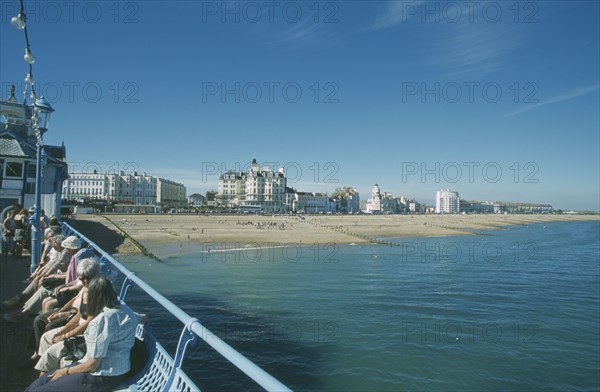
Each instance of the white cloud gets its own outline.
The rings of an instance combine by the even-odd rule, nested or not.
[[[478,3],[471,8],[460,7],[460,18],[453,15],[446,15],[442,3],[429,1],[395,1],[389,3],[376,18],[371,30],[379,30],[410,22],[412,27],[418,24],[425,25],[433,34],[423,34],[421,44],[425,52],[433,56],[430,64],[437,67],[441,67],[452,75],[475,74],[489,74],[501,69],[507,57],[522,41],[518,28],[514,23],[503,22],[493,23],[481,17],[475,18],[474,15],[480,15],[482,5]]]
[[[341,41],[342,37],[340,33],[340,29],[337,23],[317,23],[311,18],[307,18],[297,23],[292,24],[287,28],[272,35],[271,40],[272,44],[277,45],[294,45],[305,49],[309,48],[312,50],[323,50],[335,46]]]
[[[600,88],[600,84],[596,84],[576,89],[551,98],[547,100],[540,102],[536,104],[526,106],[522,108],[506,114],[506,117],[510,117],[551,104],[562,102],[580,97],[599,90]]]
[[[418,9],[425,1],[394,1],[389,3],[385,9],[377,17],[371,29],[377,30],[392,27],[400,23],[405,23],[415,15],[414,9]]]
[[[438,64],[445,67],[454,75],[466,74],[488,74],[500,70],[509,54],[520,44],[519,36],[514,26],[509,24],[467,23],[449,26],[450,30],[445,36]]]

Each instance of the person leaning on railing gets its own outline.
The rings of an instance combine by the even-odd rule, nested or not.
[[[124,381],[130,368],[130,351],[134,344],[136,327],[141,318],[128,307],[120,303],[111,282],[107,278],[100,276],[93,279],[88,285],[88,315],[93,318],[89,323],[84,334],[87,352],[83,359],[77,363],[67,367],[62,367],[51,373],[47,373],[36,380],[27,388],[25,392],[74,391],[83,389],[93,391],[109,391]]]

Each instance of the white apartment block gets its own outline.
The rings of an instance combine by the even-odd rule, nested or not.
[[[170,180],[158,177],[156,180],[156,198],[158,203],[163,203],[175,206],[182,206],[186,205],[187,201],[186,194],[186,189],[184,185]]]
[[[458,192],[452,191],[449,189],[444,190],[436,191],[436,204],[435,213],[460,213],[460,198]]]
[[[63,182],[63,198],[72,200],[89,201],[93,200],[120,203],[130,203],[140,205],[152,205],[163,203],[174,205],[186,205],[185,187],[181,184],[165,179],[135,172],[131,174],[117,173],[103,174],[94,171],[93,173],[70,173],[68,179]]]

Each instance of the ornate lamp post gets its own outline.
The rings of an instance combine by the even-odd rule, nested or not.
[[[42,184],[42,167],[45,156],[43,149],[43,135],[48,129],[51,113],[55,111],[50,104],[42,97],[38,98],[35,92],[35,87],[33,77],[33,65],[35,62],[35,58],[32,53],[28,33],[27,22],[23,0],[19,0],[20,8],[19,14],[11,19],[11,24],[18,30],[23,31],[26,45],[25,50],[24,60],[28,65],[29,71],[25,79],[24,97],[31,88],[30,96],[33,101],[31,122],[37,142],[35,195],[34,214],[32,224],[31,265],[31,272],[33,272],[40,262],[41,252],[41,241],[42,237],[40,219]]]
[[[42,97],[34,101],[33,108],[34,113],[32,117],[34,130],[37,140],[36,173],[34,213],[32,226],[31,261],[30,271],[33,272],[37,267],[40,261],[41,253],[41,242],[42,238],[40,218],[42,185],[41,175],[43,170],[42,163],[44,153],[43,148],[43,135],[48,129],[50,117],[54,110],[50,104]]]

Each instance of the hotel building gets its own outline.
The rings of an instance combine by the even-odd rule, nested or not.
[[[218,189],[216,198],[218,203],[222,206],[229,207],[240,207],[244,206],[253,207],[258,207],[265,212],[285,212],[285,193],[287,182],[283,168],[276,171],[267,166],[261,167],[254,158],[247,172],[241,172],[229,171],[222,174],[219,178]]]

